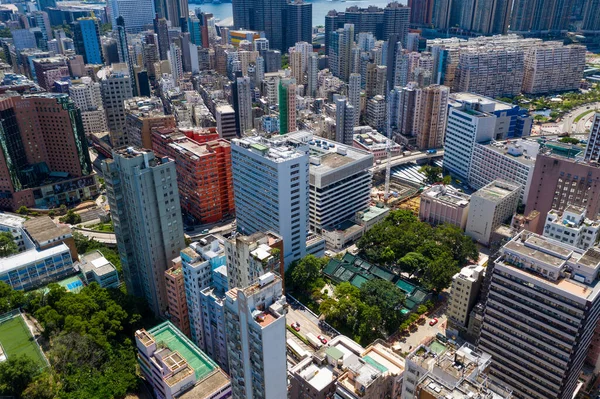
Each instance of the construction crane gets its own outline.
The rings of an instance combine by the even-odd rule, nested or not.
[[[390,136],[391,138],[391,107],[389,97],[390,99],[390,93],[387,93],[386,100],[386,157],[387,155],[386,164],[385,184],[384,193],[384,203],[387,203],[389,197],[391,165],[392,146]]]

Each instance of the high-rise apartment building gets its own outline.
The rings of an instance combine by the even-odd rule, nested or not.
[[[318,69],[318,57],[316,53],[311,53],[308,58],[307,73],[307,87],[306,92],[307,96],[315,98],[317,94],[317,89],[318,89],[317,85]],[[360,87],[360,78],[359,80],[359,89]]]
[[[131,78],[126,64],[112,64],[112,66],[105,67],[97,73],[100,80],[103,104],[106,116],[112,147],[117,148],[128,145],[128,139],[126,133],[126,125],[125,100],[132,97],[131,82]]]
[[[409,0],[407,5],[410,9],[410,25],[426,26],[430,26],[432,22],[434,4],[434,0]]]
[[[495,180],[474,193],[471,197],[467,222],[465,233],[481,244],[486,245],[490,245],[490,238],[495,229],[514,215],[518,205],[521,186],[517,184],[503,180]]]
[[[312,43],[312,4],[301,1],[295,1],[287,4],[284,11],[283,27],[284,29],[284,49],[294,46],[298,42],[303,42]]]
[[[487,265],[486,273],[483,322],[478,343],[478,348],[492,355],[490,378],[503,384],[512,389],[515,396],[538,399],[559,398],[572,398],[575,391],[586,354],[600,314],[599,286],[597,282],[600,265],[600,253],[595,247],[585,251],[527,231],[523,231],[500,249],[499,256]]]
[[[306,252],[306,246],[309,205],[308,198],[309,180],[308,151],[297,148],[298,144],[281,137],[269,140],[256,136],[231,140],[232,160],[232,171],[237,222],[238,231],[246,235],[261,231],[273,231],[282,237],[284,244],[284,258],[286,267],[293,261],[302,258]]]
[[[600,31],[600,16],[597,11],[600,6],[600,2],[597,0],[589,0],[584,3],[583,16],[583,20],[582,29],[584,32],[589,31],[594,31],[592,32]]]
[[[242,137],[253,128],[252,105],[252,90],[251,79],[248,77],[242,77],[240,72],[238,77],[236,77],[232,85],[233,107],[235,111],[236,121],[236,134],[238,137]]]
[[[98,193],[79,109],[65,94],[41,94],[23,97],[17,96],[7,96],[0,101],[1,131],[3,150],[0,154],[1,175],[0,184],[0,207],[4,209],[14,211],[23,206],[35,208],[52,208],[64,204],[75,203],[84,199],[90,199]]]
[[[348,91],[348,100],[350,104],[354,107],[355,112],[354,116],[353,127],[359,126],[360,119],[361,99],[361,77],[360,73],[352,73],[349,78]]]
[[[167,158],[157,158],[152,151],[130,148],[113,151],[113,160],[107,160],[101,165],[107,188],[107,197],[110,205],[117,243],[123,269],[124,279],[129,293],[146,299],[150,307],[156,315],[163,315],[168,303],[164,276],[164,272],[171,267],[171,260],[178,256],[179,252],[185,245],[175,163]]]
[[[175,43],[171,43],[169,49],[168,58],[171,69],[171,73],[175,82],[179,82],[183,77],[184,70],[183,69],[182,55],[182,51],[180,47]]]
[[[600,162],[600,113],[596,112],[592,124],[588,138],[588,142],[585,149],[584,158],[587,161]]]
[[[397,2],[391,2],[384,8],[382,36],[380,40],[388,40],[393,35],[397,35],[398,39],[405,48],[406,46],[406,40],[410,21],[411,9]]]
[[[335,101],[336,116],[335,135],[335,140],[339,143],[351,144],[353,139],[354,129],[354,121],[357,110],[349,103],[345,96],[336,96]]]
[[[271,272],[283,277],[284,273],[284,259],[282,255],[285,244],[279,235],[271,232],[257,232],[247,236],[240,234],[235,234],[225,240],[225,251],[227,258],[227,279],[229,287],[246,287],[254,284],[258,282],[259,277],[266,273]]]
[[[452,3],[452,7],[460,7],[461,14],[460,27],[464,30],[485,35],[506,34],[510,20],[512,5],[512,0],[466,0],[456,6]]]
[[[534,210],[540,211],[540,220],[545,220],[548,213],[552,210],[561,212],[571,205],[584,207],[586,211],[586,217],[592,220],[597,220],[600,212],[600,170],[595,163],[582,162],[574,158],[568,150],[566,154],[553,153],[552,142],[542,148],[537,156],[534,171],[526,205],[525,214],[529,214]],[[538,223],[538,228],[535,232],[541,234],[542,225]]]
[[[279,80],[278,94],[280,121],[280,134],[284,134],[295,131],[297,130],[296,119],[296,81],[292,78],[288,78]]]
[[[53,57],[34,59],[31,60],[32,68],[35,73],[35,78],[40,86],[44,89],[50,92],[54,86],[54,82],[70,76],[69,71],[65,57],[59,56],[61,57]]]
[[[448,318],[452,325],[462,330],[467,328],[469,315],[476,302],[480,292],[484,277],[484,267],[480,265],[469,265],[462,268],[460,272],[456,273],[453,277],[448,303],[447,312]]]
[[[231,171],[231,149],[229,144],[225,139],[212,140],[202,143],[181,133],[175,128],[165,128],[152,131],[152,147],[159,156],[169,157],[175,161],[177,173],[177,182],[179,190],[182,209],[200,223],[214,223],[234,214],[234,204]]]
[[[412,135],[416,137],[416,146],[421,149],[442,148],[444,141],[444,137],[448,112],[448,99],[450,90],[446,86],[433,85],[422,88],[417,88],[416,91],[413,121]]]
[[[367,105],[366,116],[366,120],[368,125],[373,127],[380,132],[385,132],[386,118],[386,102],[385,98],[381,95],[376,95],[376,96],[368,100]]]
[[[581,45],[563,45],[563,42],[546,42],[541,45],[535,46],[528,51],[525,56],[525,71],[523,81],[522,91],[531,94],[539,94],[572,90],[578,89],[580,82],[583,77],[583,71],[585,67],[585,61],[586,47]]]
[[[117,27],[117,18],[122,17],[124,21],[124,26],[127,33],[139,33],[152,26],[153,20],[155,16],[155,4],[153,0],[109,0],[107,5],[109,9],[113,28]]]
[[[226,293],[225,303],[226,329],[233,397],[242,399],[265,398],[287,398],[286,336],[285,309],[286,301],[282,291],[282,280],[270,272],[259,278],[259,282],[247,287],[234,287]]]
[[[73,25],[74,44],[77,53],[83,56],[85,64],[104,64],[104,59],[101,46],[99,22],[97,18],[79,18]]]
[[[166,8],[165,6],[166,12],[165,18],[171,22],[171,27],[181,27],[182,21],[183,19],[184,28],[187,21],[189,14],[188,0],[165,0]]]
[[[157,35],[159,55],[160,60],[168,60],[169,46],[168,21],[164,17],[159,19],[158,14],[153,20],[154,30]]]
[[[569,0],[515,0],[513,8],[510,26],[512,32],[555,32],[566,31],[568,28],[572,11],[573,1]]]
[[[201,290],[199,295],[200,303],[200,314],[195,317],[201,317],[201,328],[202,340],[204,346],[203,350],[223,368],[226,373],[229,373],[229,362],[227,350],[224,307],[225,295],[229,288],[227,281],[227,267],[224,265],[211,270],[212,278],[210,286]]]
[[[593,221],[585,217],[585,208],[573,205],[569,205],[562,213],[551,210],[547,215],[544,227],[544,236],[584,250],[597,245],[600,231],[600,222],[596,220]]]
[[[124,102],[126,118],[126,123],[125,130],[128,143],[133,146],[149,149],[153,149],[152,137],[152,133],[155,129],[168,128],[175,128],[176,122],[174,115],[165,115],[162,101],[157,97],[133,97],[128,99]]]
[[[182,332],[187,336],[191,336],[190,328],[190,324],[184,281],[184,277],[181,262],[179,258],[175,258],[173,261],[173,266],[165,271],[164,276],[167,295],[167,309],[166,314],[168,319],[172,323]]]
[[[235,110],[228,104],[220,104],[215,107],[215,117],[217,125],[217,131],[220,137],[225,139],[230,140],[237,137],[236,130],[236,117]]]
[[[69,88],[69,95],[77,107],[81,110],[81,114],[84,130],[86,134],[95,134],[108,132],[106,116],[103,106],[101,91],[101,86],[99,82],[95,82],[89,77],[83,77],[80,83],[72,84]]]

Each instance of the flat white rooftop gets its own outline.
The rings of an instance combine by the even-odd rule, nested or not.
[[[5,258],[0,258],[0,273],[6,273],[10,271],[21,267],[56,255],[60,255],[66,252],[69,253],[69,247],[62,242],[60,245],[48,249],[40,250],[33,249]]]

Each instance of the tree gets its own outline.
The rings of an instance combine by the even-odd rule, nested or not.
[[[21,206],[17,209],[16,213],[18,214],[25,215],[29,213],[29,209],[25,206]]]
[[[5,362],[0,363],[0,392],[5,395],[12,395],[17,398],[21,398],[23,392],[34,379],[38,373],[39,368],[33,359],[25,355],[10,356]]]
[[[14,240],[12,233],[8,232],[0,232],[0,257],[8,257],[17,253],[18,253],[18,247]]]
[[[360,288],[360,297],[365,304],[369,306],[374,306],[378,308],[382,319],[382,327],[388,332],[392,332],[397,329],[402,319],[400,311],[404,305],[406,297],[403,291],[394,284],[386,280],[378,279],[373,279],[362,284]]]
[[[73,225],[76,224],[81,223],[82,220],[80,215],[76,213],[71,209],[67,211],[66,215],[60,218],[59,217],[60,222],[69,224]]]
[[[403,257],[398,260],[397,265],[399,269],[403,272],[410,274],[411,276],[415,274],[420,273],[426,268],[428,261],[421,253],[415,252],[409,252]]]
[[[0,28],[0,37],[5,38],[10,38],[12,37],[12,33],[10,29],[6,27],[2,28]]]
[[[559,139],[560,142],[565,143],[577,145],[580,141],[578,139],[571,137],[563,137]]]
[[[44,372],[38,376],[35,380],[30,383],[27,388],[23,393],[23,397],[29,399],[53,399],[57,397],[59,389],[59,384],[56,377],[53,373],[49,372]]]
[[[321,271],[326,264],[327,260],[324,258],[320,259],[312,255],[307,255],[307,256],[298,261],[293,263],[285,274],[285,278],[286,286],[293,291],[295,290],[307,294],[311,293],[315,288],[321,288],[324,284],[321,279]]]
[[[450,256],[443,256],[434,260],[430,263],[425,271],[423,278],[423,282],[426,287],[439,293],[451,284],[453,276],[461,270],[457,262],[453,260]]]
[[[442,168],[434,166],[428,165],[420,167],[419,171],[425,175],[425,183],[429,184],[433,184],[442,182],[443,180],[442,172]]]
[[[19,308],[24,305],[26,301],[24,293],[20,291],[13,290],[11,286],[3,282],[0,282],[0,314]]]

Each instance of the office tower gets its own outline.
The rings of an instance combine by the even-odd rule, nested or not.
[[[204,142],[194,139],[193,131],[187,134],[182,134],[174,126],[169,128],[157,128],[152,130],[152,147],[159,156],[164,156],[174,160],[176,165],[177,177],[182,209],[199,223],[215,223],[234,213],[234,204],[231,171],[231,150],[227,141],[223,139],[211,140]]]
[[[260,277],[259,282],[247,287],[235,287],[226,292],[225,307],[227,346],[229,358],[233,397],[246,399],[259,398],[287,398],[286,336],[285,317],[285,298],[282,294],[282,280],[270,272]]]
[[[180,27],[185,28],[185,23],[181,26],[181,19],[183,18],[186,22],[189,15],[188,0],[165,0],[166,8],[166,13],[165,18],[171,22],[171,27]]]
[[[284,243],[280,236],[271,232],[259,232],[247,236],[239,234],[234,235],[224,241],[225,251],[227,258],[227,283],[229,287],[247,287],[257,283],[260,277],[266,273],[271,272],[280,276],[284,276],[284,260],[282,255],[284,246]]]
[[[119,62],[119,56],[117,42],[115,39],[111,38],[102,37],[102,50],[104,57],[105,61],[107,65]]]
[[[252,108],[251,81],[249,77],[243,77],[239,74],[232,85],[233,106],[235,111],[236,119],[236,136],[243,137],[246,132],[250,131],[253,127]]]
[[[175,163],[167,158],[157,158],[152,151],[130,147],[113,151],[113,160],[103,161],[102,168],[107,188],[107,196],[113,217],[114,227],[126,285],[130,294],[145,298],[153,312],[158,316],[164,314],[167,304],[167,297],[164,274],[171,264],[171,260],[178,256],[180,250],[185,247],[181,212]]]
[[[287,144],[285,137],[268,140],[255,136],[232,140],[232,171],[238,231],[246,235],[261,231],[273,231],[282,237],[284,244],[284,258],[286,267],[293,261],[302,258],[306,252],[306,245],[308,218],[308,182],[309,178],[307,153]],[[270,179],[265,178],[265,170],[269,170]]]
[[[28,29],[18,29],[10,31],[12,36],[14,45],[16,50],[30,49],[37,48],[37,44],[35,39],[35,35]]]
[[[160,60],[168,60],[168,54],[170,46],[168,31],[168,21],[164,18],[158,18],[158,15],[153,21],[154,26],[154,30],[157,34],[159,55]]]
[[[600,16],[598,12],[597,12],[600,7],[600,2],[597,0],[592,0],[590,1],[586,1],[584,5],[582,29],[584,32],[589,31],[600,31]]]
[[[35,78],[40,86],[47,91],[52,91],[55,81],[60,81],[62,78],[69,77],[69,70],[66,64],[66,59],[63,57],[52,57],[48,58],[32,59],[33,69],[35,73]]]
[[[162,101],[157,97],[132,97],[124,101],[125,115],[125,131],[129,145],[142,148],[153,149],[152,133],[155,129],[172,128],[176,128],[176,121],[174,115],[165,115]],[[158,156],[171,156],[162,153]]]
[[[34,11],[30,13],[35,23],[35,26],[40,29],[42,36],[44,47],[41,49],[47,49],[47,43],[52,37],[52,31],[50,21],[47,12],[43,11]]]
[[[98,193],[79,110],[66,94],[40,94],[23,97],[17,96],[6,96],[0,103],[2,134],[2,141],[6,144],[0,160],[2,165],[0,189],[3,193],[0,203],[1,208],[14,211],[23,206],[34,208],[52,208],[64,203],[73,203],[90,198]],[[60,176],[49,179],[52,175]]]
[[[105,111],[103,107],[100,83],[92,81],[90,77],[83,77],[80,84],[74,84],[69,87],[69,95],[77,107],[81,110],[81,114],[84,131],[87,134],[95,134],[107,132],[108,128]]]
[[[588,142],[585,149],[584,158],[587,161],[600,162],[600,113],[596,112],[592,124],[588,138]]]
[[[443,167],[452,174],[462,179],[468,179],[471,166],[473,149],[475,143],[490,141],[494,138],[494,128],[496,121],[494,115],[489,113],[480,111],[476,102],[467,101],[456,108],[452,106],[449,110],[445,137]]]
[[[484,277],[484,267],[480,265],[469,265],[462,268],[460,272],[456,273],[453,277],[448,302],[447,312],[450,323],[455,327],[462,331],[466,330],[470,313],[476,303],[479,296]]]
[[[56,6],[56,1],[54,0],[39,0],[37,1],[38,9],[42,11],[46,11],[47,8],[51,7],[55,8]]]
[[[471,198],[465,234],[472,238],[476,241],[486,246],[491,244],[490,237],[497,227],[504,223],[513,216],[518,206],[521,187],[520,185],[503,180],[495,180],[474,193]]]
[[[337,95],[335,99],[336,112],[335,139],[338,143],[342,143],[351,144],[353,137],[354,120],[355,110],[353,106],[349,104],[346,97]]]
[[[137,96],[139,93],[137,88],[134,70],[134,66],[135,64],[133,58],[130,53],[129,48],[127,37],[127,33],[124,20],[122,16],[119,16],[116,21],[117,21],[116,29],[117,35],[117,44],[119,55],[120,62],[126,64],[128,68],[130,80],[131,90],[133,96]]]
[[[165,271],[164,276],[167,295],[167,318],[174,325],[184,334],[189,337],[191,336],[189,315],[188,311],[184,281],[184,277],[182,269],[182,264],[180,258],[175,258],[172,262],[173,266]]]
[[[126,123],[126,118],[124,101],[132,96],[130,77],[127,68],[126,64],[115,64],[105,67],[97,74],[100,80],[103,105],[106,113],[106,117],[111,141],[113,148],[118,148],[128,145],[128,142],[125,129]]]
[[[180,47],[176,43],[171,43],[169,52],[168,56],[171,69],[171,73],[175,82],[179,82],[179,80],[183,78],[183,73],[182,52]]]
[[[597,220],[600,212],[600,169],[593,163],[580,162],[573,158],[574,153],[568,149],[560,153],[561,148],[550,144],[541,149],[537,156],[531,184],[526,205],[525,214],[529,214],[534,210],[540,211],[540,220],[545,220],[550,211],[562,212],[570,205],[584,207],[586,211],[586,217],[592,220]],[[542,227],[538,225],[535,233],[541,233]]]
[[[584,207],[569,205],[561,212],[551,210],[547,215],[543,233],[544,237],[550,238],[578,248],[584,250],[596,246],[600,231],[600,222],[597,220],[591,220],[585,217],[586,210]]]
[[[234,109],[228,104],[220,104],[215,107],[215,117],[217,125],[217,131],[220,137],[225,139],[230,140],[237,137],[236,130],[236,117]]]
[[[440,148],[443,146],[448,112],[448,99],[450,90],[446,86],[433,85],[422,88],[417,88],[415,97],[414,120],[412,135],[416,137],[417,148],[423,149]]]
[[[531,94],[539,94],[562,91],[575,90],[579,88],[585,66],[585,61],[586,47],[581,45],[570,45],[566,46],[561,42],[547,42],[532,48],[526,53],[524,66],[525,70],[523,81],[522,91]]]
[[[345,20],[345,16],[343,12],[338,12],[334,10],[330,10],[325,17],[325,50],[328,55],[331,47],[331,34],[336,31],[340,28],[342,28]]]
[[[284,49],[294,46],[297,42],[303,42],[312,43],[312,4],[304,2],[302,0],[289,3],[285,6],[283,23],[282,27],[284,28]]]
[[[190,15],[187,20],[187,28],[190,35],[190,39],[193,44],[197,46],[202,46],[202,27],[201,22],[198,17],[194,15]]]
[[[277,72],[282,69],[281,58],[281,52],[278,50],[265,50],[265,72],[268,73],[273,72]]]
[[[511,25],[511,31],[518,32],[538,32],[547,31],[554,32],[567,30],[573,2],[569,0],[515,0],[512,13]]]
[[[151,26],[155,15],[154,0],[109,0],[108,5],[111,17],[113,29],[117,26],[117,20],[120,16],[123,18],[125,31],[130,34],[139,33]]]
[[[278,90],[278,95],[280,119],[280,134],[284,134],[295,131],[297,130],[296,121],[296,83],[294,79],[285,78],[280,80]]]
[[[599,268],[599,253],[595,247],[585,251],[527,231],[523,231],[500,249],[499,256],[487,266],[484,294],[484,313],[478,348],[493,355],[489,376],[494,380],[500,381],[520,397],[540,399],[573,397],[590,342],[598,321],[600,304],[596,282]]]
[[[229,378],[217,365],[214,361],[189,340],[186,336],[171,323],[167,321],[154,327],[147,331],[143,329],[135,332],[135,342],[139,367],[148,383],[154,391],[154,395],[167,399],[171,399],[183,397],[208,397],[207,393],[213,397],[226,397],[231,395],[231,386]]]
[[[380,95],[377,95],[367,101],[366,121],[368,125],[373,127],[380,132],[385,132],[386,120],[386,102],[384,97]]]
[[[318,75],[318,58],[317,54],[313,54],[311,53],[308,58],[307,73],[307,96],[312,97],[316,97],[317,93],[318,85],[317,87],[318,79],[317,81]],[[359,90],[360,88],[360,78],[359,80]]]
[[[234,28],[239,29],[245,29],[265,32],[265,37],[269,40],[271,48],[285,51],[284,34],[285,28],[283,24],[284,16],[287,4],[282,0],[265,1],[261,0],[234,0],[232,4],[233,14]]]
[[[421,25],[430,26],[432,22],[433,11],[434,5],[434,0],[409,0],[407,5],[410,9],[410,23],[414,25]]]
[[[99,24],[97,18],[79,18],[73,25],[74,43],[77,53],[83,56],[85,64],[104,64],[104,59],[101,48]]]
[[[359,126],[360,113],[361,105],[360,107],[361,86],[361,75],[358,73],[354,73],[349,76],[348,95],[348,101],[353,107],[355,111],[353,127]]]
[[[388,4],[384,10],[383,25],[383,30],[381,40],[388,40],[393,35],[398,35],[398,38],[404,47],[406,46],[406,38],[408,31],[410,20],[411,9],[397,2],[393,2]]]
[[[513,182],[521,186],[520,197],[521,203],[527,203],[531,183],[537,154],[539,149],[539,142],[532,140],[514,139],[503,141],[498,141],[474,143],[471,164],[468,180],[468,184],[475,189],[479,189],[496,179],[502,178]]]

